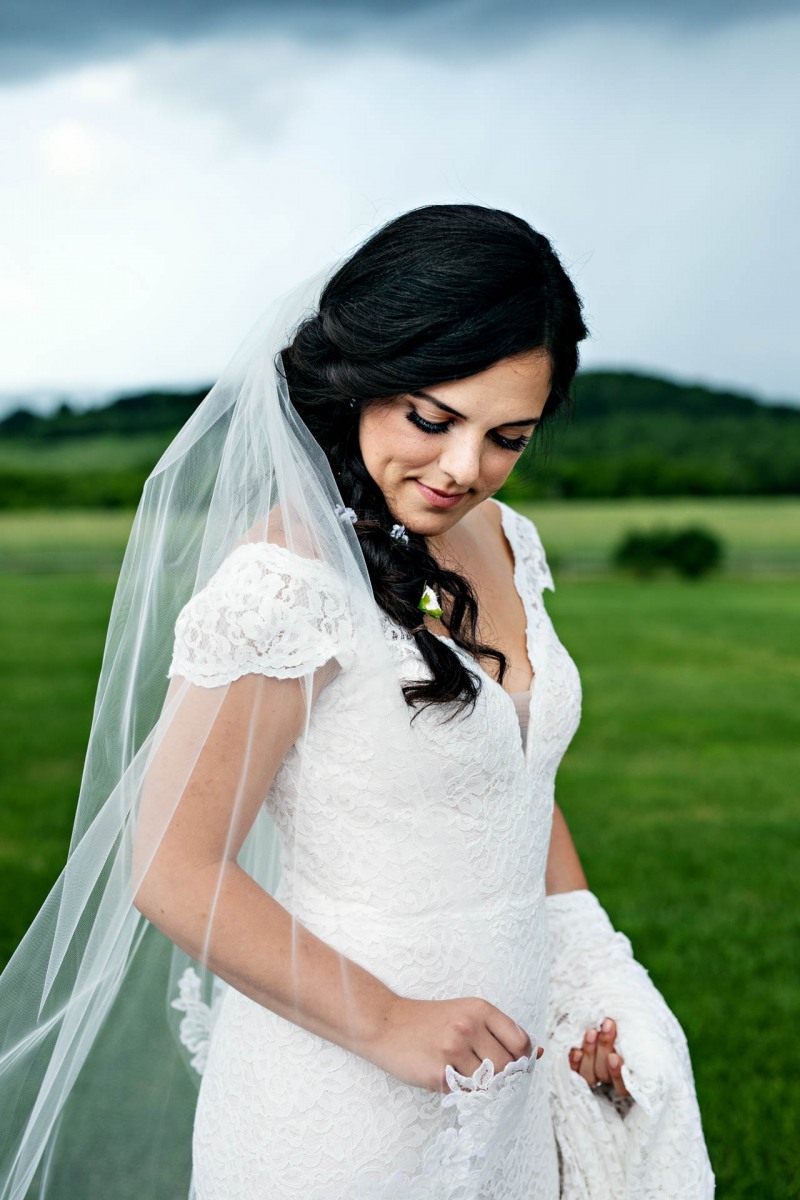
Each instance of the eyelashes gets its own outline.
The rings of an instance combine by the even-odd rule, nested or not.
[[[413,408],[405,414],[407,419],[418,428],[430,434],[444,434],[453,424],[452,419],[440,422],[431,422],[420,416]],[[511,439],[495,433],[490,435],[495,442],[503,449],[516,452],[523,450],[530,440],[530,436],[522,435],[517,438]]]
[[[452,420],[448,420],[441,422],[432,422],[428,421],[419,415],[414,409],[405,414],[407,418],[413,424],[426,432],[434,434],[446,432],[453,424]]]

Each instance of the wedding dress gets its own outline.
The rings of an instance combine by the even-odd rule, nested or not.
[[[714,1192],[681,1028],[590,892],[546,898],[544,885],[557,768],[580,721],[580,678],[543,605],[543,590],[554,585],[533,523],[501,503],[502,528],[514,555],[514,583],[525,607],[527,651],[534,674],[526,706],[468,659],[483,684],[473,711],[448,723],[437,706],[423,710],[412,723],[417,764],[433,785],[419,797],[402,753],[386,739],[380,697],[353,651],[359,628],[338,580],[325,564],[266,542],[239,546],[178,617],[170,673],[211,688],[251,672],[289,678],[336,658],[339,673],[320,693],[302,742],[302,772],[294,746],[285,757],[265,800],[282,842],[282,876],[276,897],[311,931],[407,997],[429,1000],[480,995],[514,1018],[546,1054],[522,1059],[495,1075],[488,1060],[468,1079],[448,1070],[449,1095],[408,1086],[371,1063],[285,1020],[220,981],[212,1011],[199,998],[190,967],[172,1005],[185,1014],[180,1033],[202,1077],[193,1131],[193,1192],[198,1200],[344,1200],[357,1197],[510,1200],[701,1198]],[[622,1103],[594,1093],[566,1064],[568,1048],[606,1014],[616,1017],[626,1082],[635,1099]],[[381,613],[384,635],[402,680],[421,678],[426,669],[412,636]]]

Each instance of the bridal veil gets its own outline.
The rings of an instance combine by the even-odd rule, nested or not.
[[[215,978],[204,960],[216,913],[211,905],[202,948],[180,949],[141,914],[133,901],[178,810],[184,789],[208,739],[219,734],[219,720],[231,682],[203,676],[203,663],[212,661],[208,639],[228,636],[227,652],[247,670],[269,674],[280,661],[282,677],[299,681],[306,700],[306,731],[313,703],[331,668],[330,635],[369,665],[372,694],[364,701],[381,707],[386,730],[413,769],[410,717],[381,629],[359,544],[326,458],[290,403],[279,354],[303,319],[314,313],[329,267],[274,301],[221,377],[163,454],[144,486],[121,569],[110,619],[67,864],[0,979],[0,1194],[1,1200],[164,1197],[173,1200],[190,1194],[192,1120],[211,1023],[225,982]],[[197,618],[205,597],[253,587],[253,547],[309,559],[313,578],[330,582],[304,596],[273,594],[259,608],[261,627],[233,622],[226,631]],[[280,836],[263,804],[238,851],[238,862],[267,892],[274,893],[280,873]],[[301,646],[275,636],[282,604],[307,604],[310,635]],[[271,714],[254,705],[246,742],[268,737]],[[302,845],[283,847],[293,859],[295,888],[302,887]],[[292,748],[292,768],[302,779],[305,729]],[[271,654],[254,666],[249,649],[272,637]],[[230,844],[238,844],[239,794],[231,807]],[[183,633],[183,659],[175,649],[176,628]],[[246,751],[238,764],[245,791]],[[302,897],[293,895],[286,907],[293,911]],[[431,785],[417,778],[420,795]]]

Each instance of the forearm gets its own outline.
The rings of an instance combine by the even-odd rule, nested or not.
[[[588,883],[565,819],[559,805],[554,803],[553,821],[545,877],[545,890],[548,895],[588,888]]]
[[[385,984],[307,930],[233,861],[185,872],[170,870],[170,883],[136,904],[147,918],[197,961],[204,961],[212,972],[258,1003],[306,1029],[370,1060],[395,995]],[[210,936],[207,929],[213,906]]]

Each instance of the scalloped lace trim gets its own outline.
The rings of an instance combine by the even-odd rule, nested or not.
[[[228,984],[214,976],[212,1004],[208,1004],[202,999],[200,979],[193,967],[188,966],[178,981],[178,997],[170,1002],[170,1007],[184,1013],[179,1025],[179,1040],[192,1056],[190,1062],[195,1071],[201,1076],[206,1068],[211,1035]]]
[[[258,542],[238,546],[219,567],[208,583],[187,602],[176,620],[173,654],[167,676],[180,675],[204,687],[222,686],[250,673],[296,679],[336,657],[344,668],[352,662],[355,646],[355,624],[343,583],[329,565],[319,560],[305,558],[272,543]]]

